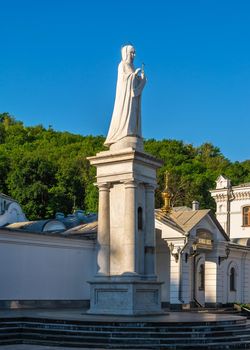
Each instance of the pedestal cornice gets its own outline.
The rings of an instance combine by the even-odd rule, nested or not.
[[[119,151],[106,151],[100,152],[95,156],[94,156],[86,158],[90,161],[91,165],[98,165],[119,162],[119,163],[124,162],[131,160],[134,160],[146,163],[148,165],[150,165],[155,168],[161,167],[163,165],[163,161],[158,159],[155,157],[147,153],[143,152],[137,151],[131,148],[127,148]]]

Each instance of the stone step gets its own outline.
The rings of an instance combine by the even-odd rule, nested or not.
[[[55,333],[58,335],[70,334],[71,336],[78,335],[91,335],[95,337],[110,337],[112,333],[112,338],[119,337],[125,337],[132,336],[136,338],[140,338],[147,337],[156,338],[160,336],[165,338],[178,337],[189,337],[194,338],[195,336],[200,338],[207,337],[212,337],[215,335],[223,337],[227,336],[243,334],[250,334],[250,327],[240,328],[234,328],[226,330],[219,330],[211,332],[210,330],[205,331],[201,332],[197,330],[193,331],[183,332],[185,331],[174,332],[146,331],[142,332],[138,332],[135,330],[129,332],[125,331],[118,330],[106,331],[87,330],[71,329],[61,329],[39,328],[34,328],[24,327],[20,329],[23,334],[30,333],[42,333],[51,334]],[[18,329],[12,329],[5,328],[0,331],[0,336],[3,334],[12,334],[18,331]]]
[[[33,328],[38,327],[38,328],[75,329],[91,331],[100,331],[105,330],[109,331],[120,330],[132,331],[135,330],[138,332],[147,330],[150,331],[165,332],[172,331],[170,332],[187,331],[193,331],[197,330],[202,331],[211,330],[215,331],[218,330],[235,329],[236,327],[241,328],[250,326],[250,323],[246,323],[246,321],[236,322],[229,322],[217,324],[200,325],[200,323],[196,323],[190,324],[183,323],[180,325],[171,325],[167,323],[161,324],[162,325],[156,324],[152,326],[137,323],[132,325],[130,324],[115,325],[111,325],[108,323],[97,323],[93,325],[82,323],[75,323],[67,322],[60,323],[57,321],[51,320],[48,322],[21,321],[17,322],[0,322],[0,329],[8,327],[8,328],[27,327]]]
[[[45,324],[49,323],[58,324],[86,325],[87,326],[104,325],[120,327],[154,327],[167,326],[169,327],[192,326],[196,325],[201,326],[221,325],[236,324],[241,324],[239,323],[245,324],[247,319],[243,317],[239,319],[233,319],[209,321],[201,321],[195,322],[191,320],[183,322],[184,321],[173,322],[175,321],[156,321],[152,322],[148,321],[147,322],[139,321],[111,321],[107,320],[103,321],[96,321],[86,320],[88,321],[80,320],[76,321],[70,320],[65,320],[53,318],[53,319],[49,318],[31,317],[20,317],[12,318],[0,318],[0,324],[8,323],[12,323],[16,322],[17,324],[22,323],[38,323]]]
[[[137,344],[151,345],[152,346],[161,344],[163,346],[171,344],[198,344],[203,345],[209,343],[231,342],[240,341],[250,341],[250,334],[241,335],[235,335],[224,337],[195,337],[197,336],[191,338],[187,337],[179,338],[175,337],[165,338],[161,336],[157,338],[147,337],[140,338],[127,336],[126,338],[122,337],[105,337],[101,336],[97,337],[89,335],[90,336],[79,336],[77,335],[73,336],[66,334],[35,333],[17,333],[13,335],[14,339],[21,338],[26,342],[31,340],[33,341],[37,340],[41,341],[50,342],[51,341],[61,343],[61,342],[66,343],[70,342],[72,343],[91,343],[95,344],[97,343],[109,345],[111,344],[115,345],[119,345],[124,344],[128,346],[132,347]],[[8,334],[3,334],[0,339],[3,340],[7,340],[9,336]]]
[[[77,335],[86,335],[90,334],[96,337],[102,336],[109,337],[111,333],[113,337],[126,337],[131,334],[137,338],[148,336],[156,338],[160,335],[163,337],[193,337],[197,336],[202,337],[207,337],[215,335],[222,336],[222,337],[226,336],[242,334],[250,334],[250,329],[248,326],[244,327],[233,327],[213,330],[212,328],[200,329],[185,330],[179,329],[178,331],[166,330],[150,330],[146,329],[138,331],[137,329],[123,330],[125,329],[113,329],[109,330],[105,329],[80,329],[74,328],[74,329],[65,327],[61,328],[53,327],[37,327],[33,324],[32,327],[11,327],[9,328],[7,327],[0,329],[0,336],[6,334],[12,335],[13,334],[19,332],[23,334],[28,333],[43,333],[54,334],[52,333],[61,334],[71,334],[72,336]]]
[[[64,320],[58,320],[35,318],[16,318],[12,319],[0,319],[0,345],[4,345],[16,343],[39,344],[51,346],[67,346],[85,348],[128,349],[173,349],[250,349],[250,322],[245,319],[223,321],[217,322],[187,322],[183,323],[149,322],[117,322],[113,321],[109,322],[91,322]]]
[[[32,327],[23,327],[9,328],[7,327],[0,329],[0,336],[4,334],[8,334],[10,335],[19,332],[24,334],[28,332],[34,333],[65,334],[65,333],[73,335],[86,335],[90,334],[96,337],[100,336],[104,336],[109,337],[111,333],[113,337],[127,337],[128,334],[138,337],[144,337],[148,335],[151,337],[157,337],[160,335],[164,337],[185,337],[192,337],[197,336],[201,337],[217,335],[220,336],[229,336],[233,334],[250,334],[250,327],[234,327],[219,329],[215,329],[217,330],[207,328],[205,329],[199,329],[185,330],[179,329],[178,331],[164,330],[150,330],[146,329],[138,331],[139,330],[133,329],[129,330],[115,329],[108,330],[104,329],[100,330],[101,329],[79,329],[75,328],[73,329],[65,327],[61,328],[41,327],[37,327],[33,325]]]

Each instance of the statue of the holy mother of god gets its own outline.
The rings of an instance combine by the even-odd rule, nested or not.
[[[122,60],[118,67],[118,75],[114,108],[111,122],[108,134],[104,145],[109,146],[128,136],[142,137],[141,132],[141,94],[146,82],[146,78],[144,72],[139,68],[135,70],[133,63],[135,55],[135,51],[134,47],[130,45],[126,45],[121,49]]]

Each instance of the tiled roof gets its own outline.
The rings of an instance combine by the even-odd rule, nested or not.
[[[71,228],[66,231],[64,231],[63,235],[68,236],[75,236],[75,235],[87,238],[92,239],[96,238],[98,225],[98,221],[94,221],[89,223],[81,224],[72,228]]]
[[[209,209],[201,210],[191,210],[190,208],[186,207],[178,207],[176,208],[172,208],[172,209],[169,213],[165,213],[160,209],[156,209],[155,212],[156,219],[160,220],[160,221],[184,234],[189,232],[199,221],[207,215],[210,211]]]
[[[27,221],[25,222],[18,222],[10,224],[4,227],[6,227],[12,229],[25,229],[27,227],[32,223],[35,223],[32,221]]]
[[[155,218],[164,224],[171,227],[179,232],[183,234],[185,234],[185,232],[177,222],[173,219],[169,213],[166,213],[160,209],[156,209],[155,212]]]
[[[18,222],[10,224],[6,226],[5,227],[9,229],[16,229],[28,232],[39,233],[44,232],[44,228],[47,223],[59,222],[59,221],[52,219],[48,219],[46,220],[29,221],[23,222]],[[66,228],[64,224],[60,222],[60,223],[62,226],[63,227],[59,230],[61,231]],[[54,231],[59,231],[58,229]]]
[[[188,234],[192,228],[196,226],[204,217],[208,215],[212,220],[226,240],[228,241],[230,240],[228,236],[223,229],[215,216],[210,209],[196,210],[190,210],[190,208],[183,207],[183,209],[178,208],[177,212],[174,207],[169,213],[165,213],[160,209],[155,209],[155,217],[162,222],[167,225],[175,229],[184,234]]]
[[[69,229],[80,226],[80,225],[95,221],[97,220],[97,214],[91,213],[92,214],[82,215],[80,216],[73,214],[67,216],[62,218],[58,218],[59,221],[63,222],[67,229]]]
[[[245,183],[234,186],[232,186],[233,190],[235,188],[240,188],[244,187],[242,188],[246,187],[250,187],[250,182],[246,183]]]
[[[170,214],[170,217],[186,232],[188,232],[202,220],[210,211],[209,209],[205,209],[203,210],[191,210],[185,211],[187,210],[181,211],[177,211],[177,212],[173,210]]]

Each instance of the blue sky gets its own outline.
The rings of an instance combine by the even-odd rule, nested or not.
[[[84,135],[90,134],[98,135],[107,133],[113,108],[117,71],[121,46],[129,42],[133,43],[137,51],[135,66],[140,66],[144,62],[148,82],[143,94],[142,109],[143,137],[159,139],[167,138],[183,140],[196,146],[208,141],[219,147],[225,156],[234,161],[249,159],[250,69],[250,1],[246,0],[171,0],[137,0],[132,1],[112,0],[0,0],[0,112],[8,112],[27,125],[43,124],[46,128],[50,125],[57,130],[64,130]]]

